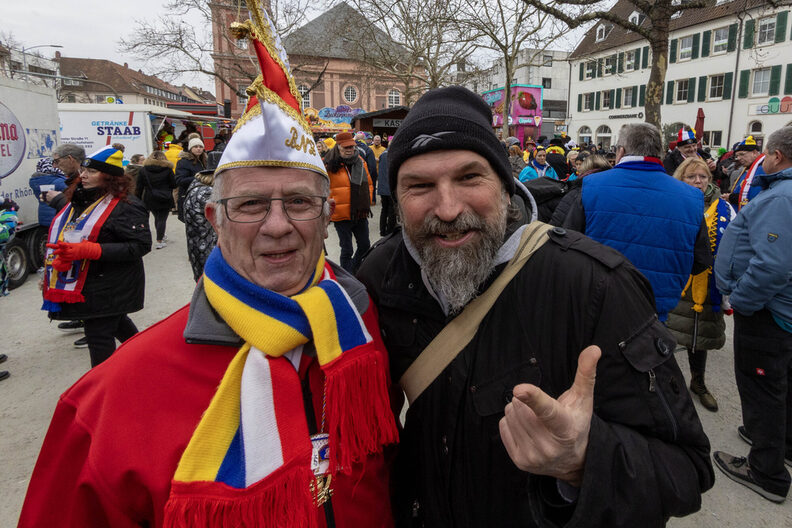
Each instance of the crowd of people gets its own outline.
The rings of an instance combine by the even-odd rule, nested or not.
[[[250,25],[268,78],[259,77],[247,91],[255,100],[213,162],[200,137],[187,137],[176,161],[159,151],[124,167],[122,149],[111,145],[87,156],[73,145],[60,145],[34,176],[44,207],[52,207],[42,286],[45,309],[52,319],[84,326],[93,368],[60,398],[31,480],[18,526],[380,526],[664,526],[670,517],[696,512],[718,469],[773,502],[784,502],[791,482],[784,465],[792,451],[792,126],[770,133],[762,152],[749,136],[715,161],[698,148],[694,130],[683,128],[669,151],[656,127],[643,123],[624,126],[610,152],[571,148],[567,137],[500,141],[492,130],[491,110],[479,95],[457,86],[430,90],[415,103],[390,142],[351,131],[316,139],[302,114],[291,74],[282,62],[267,14],[253,4]],[[128,315],[143,308],[143,256],[151,250],[149,214],[154,217],[157,244],[165,247],[165,220],[174,204],[186,225],[196,287],[189,305],[140,333]],[[751,447],[747,457],[713,452],[690,394],[711,412],[719,407],[705,380],[708,351],[723,348],[728,314],[735,316],[735,370],[744,421],[734,429]],[[15,203],[1,204],[0,245],[14,226]],[[328,260],[324,245],[332,222],[340,240],[340,264]],[[368,219],[379,195],[382,207],[379,241],[371,245]],[[677,344],[686,349],[690,366],[690,393],[674,355]],[[409,404],[403,426],[398,423],[405,395]]]

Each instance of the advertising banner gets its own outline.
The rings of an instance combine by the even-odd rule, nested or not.
[[[146,128],[144,121],[147,117],[145,112],[82,112],[60,111],[61,142],[77,144],[83,147],[87,153],[91,153],[105,146],[118,142],[125,145],[127,152],[147,152],[146,134]]]
[[[14,113],[7,107],[0,102],[0,179],[4,178],[15,170],[26,156],[26,136],[22,125]]]
[[[542,120],[542,105],[543,89],[540,85],[511,85],[511,107],[509,113],[509,125],[522,125],[534,127],[540,127]],[[483,99],[489,104],[493,112],[493,127],[499,127],[503,125],[503,114],[505,102],[505,90],[502,88],[482,93]]]

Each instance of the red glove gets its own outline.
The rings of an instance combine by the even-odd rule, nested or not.
[[[723,313],[728,316],[732,316],[734,312],[734,310],[730,308],[723,310]]]
[[[47,244],[47,247],[54,249],[54,254],[59,258],[63,260],[96,260],[100,258],[102,252],[101,245],[94,242],[85,241],[77,243],[58,242],[57,244]]]
[[[68,260],[64,260],[58,257],[53,260],[52,265],[55,270],[59,272],[67,272],[72,266],[72,261]]]

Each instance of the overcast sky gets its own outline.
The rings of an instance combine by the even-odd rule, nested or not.
[[[121,37],[130,35],[137,19],[153,19],[165,13],[163,0],[108,1],[104,0],[75,0],[68,2],[49,0],[4,0],[2,22],[0,28],[4,36],[11,34],[18,43],[26,48],[46,44],[59,44],[63,49],[39,48],[30,52],[40,52],[45,57],[50,58],[59,50],[63,56],[112,60],[120,64],[127,62],[131,68],[142,69],[146,74],[154,71],[142,61],[118,51],[118,42]],[[186,84],[199,86],[214,93],[214,83],[207,78],[195,76],[179,79]]]
[[[126,0],[122,1],[94,0],[75,0],[68,2],[49,0],[3,0],[3,14],[0,30],[4,37],[10,34],[24,48],[46,44],[57,44],[64,47],[59,50],[48,48],[39,48],[31,52],[40,52],[44,57],[51,58],[57,50],[65,56],[85,58],[106,59],[122,64],[126,61],[132,69],[142,69],[144,73],[153,73],[153,68],[131,56],[118,52],[118,42],[121,37],[127,37],[132,33],[136,20],[144,19],[151,20],[164,13],[164,0]],[[215,93],[214,82],[206,76],[195,75],[182,77],[176,82],[200,87]],[[554,43],[553,49],[573,49],[576,41],[582,36],[582,30],[565,34],[565,41]],[[201,23],[200,17],[195,15],[196,25]],[[310,19],[317,15],[311,14]]]

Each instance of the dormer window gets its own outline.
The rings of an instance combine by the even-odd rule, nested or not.
[[[639,26],[642,24],[646,17],[645,15],[637,11],[633,11],[629,17],[629,22],[635,25]]]
[[[607,36],[610,31],[611,27],[609,27],[605,25],[599,25],[601,26],[597,27],[596,34],[596,42],[600,42],[604,40]]]
[[[601,26],[597,28],[596,39],[597,42],[604,40],[605,36],[605,27]]]

